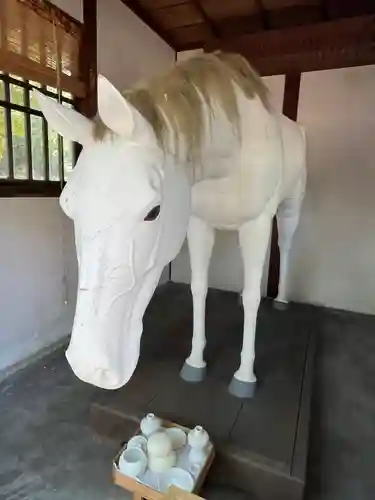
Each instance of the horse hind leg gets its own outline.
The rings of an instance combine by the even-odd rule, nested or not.
[[[278,294],[274,302],[274,306],[280,310],[286,309],[288,303],[287,294],[287,284],[289,269],[290,250],[292,246],[293,238],[299,223],[299,222],[304,190],[304,183],[301,181],[297,187],[294,197],[285,199],[279,206],[277,212],[278,238],[278,243],[280,254],[280,268]]]
[[[183,379],[189,382],[200,382],[205,376],[206,368],[206,364],[204,360],[204,350],[206,342],[205,331],[205,312],[208,281],[208,270],[211,257],[215,233],[213,228],[204,221],[192,215],[190,219],[188,231],[188,241],[191,269],[191,287],[193,302],[193,332],[191,353],[185,362],[180,374]]]
[[[240,243],[244,265],[244,283],[243,298],[244,318],[243,341],[240,366],[234,375],[229,387],[229,392],[233,395],[243,398],[249,398],[254,395],[256,387],[256,377],[254,373],[253,368],[255,353],[255,335],[257,314],[260,301],[260,290],[263,271],[268,245],[272,219],[270,215],[263,214],[255,220],[249,221],[242,226],[239,231],[239,235]]]

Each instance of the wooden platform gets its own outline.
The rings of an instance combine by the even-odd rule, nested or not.
[[[302,500],[305,480],[311,391],[314,356],[314,307],[292,304],[287,311],[276,311],[270,301],[264,301],[260,307],[256,346],[256,371],[259,383],[255,399],[244,401],[231,396],[226,389],[238,364],[242,339],[242,325],[243,315],[237,294],[210,289],[208,297],[207,332],[208,340],[206,354],[209,372],[205,381],[199,384],[188,384],[179,378],[179,371],[189,351],[192,328],[192,308],[189,288],[183,285],[167,284],[156,294],[145,316],[143,340],[139,365],[130,382],[122,390],[106,391],[91,406],[92,424],[97,432],[122,442],[128,439],[145,413],[151,411],[162,417],[189,427],[200,424],[207,428],[216,446],[217,455],[208,480],[235,486],[250,493],[258,500]]]

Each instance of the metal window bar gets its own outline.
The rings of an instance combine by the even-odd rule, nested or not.
[[[14,165],[13,152],[12,133],[11,112],[9,106],[4,106],[5,118],[6,133],[7,143],[8,165],[8,178],[12,180],[14,179]],[[10,93],[10,89],[9,82],[4,81],[4,90],[5,104],[11,102]],[[2,101],[0,101],[0,105],[2,105]]]
[[[58,142],[58,157],[59,175],[59,179],[61,186],[63,186],[64,178],[64,150],[63,137],[58,134],[57,136]],[[62,93],[60,89],[58,89],[58,91],[57,98],[59,102],[62,102]]]
[[[59,179],[60,183],[64,183],[64,150],[63,137],[59,135],[58,136],[58,152],[59,172]]]
[[[48,126],[47,122],[43,116],[42,134],[43,136],[44,163],[45,180],[49,182],[49,153],[48,132]]]
[[[0,98],[0,106],[11,111],[12,110],[19,111],[29,115],[33,115],[41,117],[43,117],[43,115],[40,111],[28,108],[24,106],[9,102],[6,98],[6,100],[1,100]]]
[[[43,140],[44,158],[44,162],[45,180],[49,182],[49,143],[48,124],[46,120],[43,115],[43,121],[42,130]],[[44,84],[41,88],[42,92],[46,93],[46,87]]]
[[[31,140],[32,142],[31,125],[31,119],[29,113],[25,113],[25,130],[26,148],[27,152],[28,174],[28,179],[31,180],[33,179],[32,152],[32,147]],[[24,101],[26,109],[30,109],[30,92],[29,90],[25,85],[24,90]]]

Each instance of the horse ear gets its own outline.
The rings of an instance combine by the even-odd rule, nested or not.
[[[98,112],[103,123],[111,130],[122,137],[139,142],[145,142],[154,140],[154,135],[151,127],[139,112],[121,94],[104,76],[99,75],[98,80]]]
[[[84,146],[92,140],[92,122],[87,118],[78,112],[70,108],[64,106],[49,97],[34,89],[33,92],[44,116],[52,129],[65,138],[75,142],[77,142]]]

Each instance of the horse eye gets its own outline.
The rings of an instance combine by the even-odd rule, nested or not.
[[[159,216],[160,210],[160,205],[157,205],[149,211],[149,212],[144,219],[144,221],[154,221]]]

